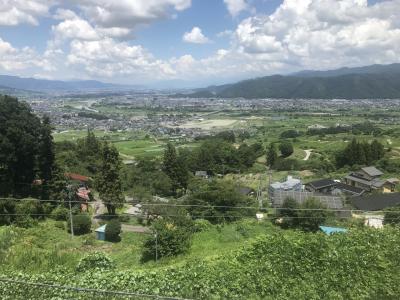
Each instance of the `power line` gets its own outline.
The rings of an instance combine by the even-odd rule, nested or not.
[[[58,289],[65,290],[69,290],[79,292],[99,293],[101,294],[116,295],[125,296],[140,297],[157,299],[174,300],[190,300],[192,299],[185,298],[165,296],[149,294],[136,293],[132,292],[122,291],[117,291],[105,290],[86,288],[69,286],[53,284],[26,281],[9,278],[0,277],[0,281],[9,283],[13,283],[33,286],[40,287]]]
[[[257,210],[259,208],[255,206],[223,206],[213,205],[181,204],[159,203],[136,203],[142,206],[157,207],[157,206],[164,207],[186,207],[211,208],[220,208],[243,209],[253,209]],[[320,208],[295,208],[275,207],[270,208],[280,211],[284,210],[287,211],[319,211],[342,212],[370,213],[384,213],[388,212],[393,213],[400,213],[400,211],[381,210],[379,211],[367,211],[355,209],[342,209]],[[46,202],[63,203],[67,203],[68,201],[61,200],[43,199],[23,199],[13,198],[0,198],[0,200],[28,201]],[[108,204],[125,204],[122,202],[105,202]],[[83,201],[71,201],[71,203],[83,203]],[[93,202],[87,202],[90,203],[95,203]],[[129,203],[131,202],[124,202]]]

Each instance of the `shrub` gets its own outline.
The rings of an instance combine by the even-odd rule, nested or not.
[[[72,216],[73,222],[73,226],[74,234],[77,235],[81,235],[89,233],[91,229],[91,220],[89,216],[85,214],[77,214],[79,215],[74,215]],[[71,224],[71,219],[69,219],[68,222],[68,232],[70,232]]]
[[[115,268],[115,265],[112,259],[107,255],[101,252],[96,252],[89,254],[82,258],[79,262],[76,268],[77,272],[85,272],[95,270],[109,270]]]
[[[395,206],[397,207],[393,207],[386,210],[384,217],[384,224],[396,225],[400,225],[400,206]]]
[[[194,231],[197,232],[202,232],[207,230],[211,228],[212,226],[212,225],[208,220],[202,219],[198,219],[194,221]]]
[[[332,213],[326,210],[327,207],[318,200],[314,198],[309,198],[300,206],[301,210],[298,211],[296,215],[295,224],[300,228],[305,231],[312,231],[314,232],[319,230],[319,226],[322,225],[331,214]]]
[[[156,252],[158,258],[174,256],[188,252],[190,248],[191,244],[192,231],[184,226],[180,226],[176,224],[173,220],[163,219],[159,219],[153,223],[152,228],[155,234],[150,236],[149,237],[144,244],[144,249],[142,257],[142,261],[147,261],[156,258]]]
[[[121,241],[120,232],[121,234],[121,224],[119,220],[117,219],[112,219],[107,225],[105,231],[105,237],[106,241],[113,242],[117,242]]]
[[[24,199],[16,205],[16,212],[18,215],[15,220],[15,224],[20,227],[27,228],[37,225],[37,219],[39,218],[43,218],[42,214],[44,213],[41,204],[38,200],[32,199]]]
[[[67,221],[69,216],[69,210],[66,208],[62,206],[58,206],[52,211],[51,216],[54,220],[59,221]]]
[[[283,157],[288,157],[293,154],[294,150],[292,143],[291,143],[288,141],[284,141],[279,145],[279,149]]]

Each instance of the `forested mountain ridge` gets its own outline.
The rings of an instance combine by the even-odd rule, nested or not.
[[[201,95],[211,94],[215,97],[232,98],[236,98],[240,97],[249,99],[254,98],[303,98],[326,99],[338,98],[349,99],[387,99],[400,98],[400,64],[386,65],[388,66],[379,65],[357,68],[346,68],[328,71],[305,71],[291,75],[286,76],[280,75],[275,75],[241,81],[237,83],[220,86],[212,86],[204,89],[200,89],[193,93],[184,96],[197,98]]]

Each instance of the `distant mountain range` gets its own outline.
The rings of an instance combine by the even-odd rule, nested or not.
[[[6,88],[20,90],[38,92],[77,92],[81,91],[83,92],[87,91],[116,90],[124,90],[142,88],[138,86],[134,86],[111,84],[93,80],[85,80],[67,81],[51,80],[28,78],[23,78],[15,76],[0,75],[0,86],[4,89]]]
[[[392,64],[390,65],[375,65],[353,68],[343,68],[335,70],[323,71],[304,71],[285,76],[281,75],[276,75],[246,80],[237,83],[218,86],[212,86],[202,89],[198,89],[191,93],[173,95],[178,96],[195,98],[210,97],[233,98],[303,98],[326,99],[340,98],[347,99],[373,99],[400,98],[400,64]]]

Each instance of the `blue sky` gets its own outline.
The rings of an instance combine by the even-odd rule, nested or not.
[[[0,73],[29,77],[56,79],[96,79],[109,82],[154,85],[196,86],[221,83],[277,73],[285,74],[305,69],[331,69],[346,66],[357,66],[375,63],[397,63],[400,50],[400,0],[394,0],[208,0],[69,0],[11,0],[0,2]]]

